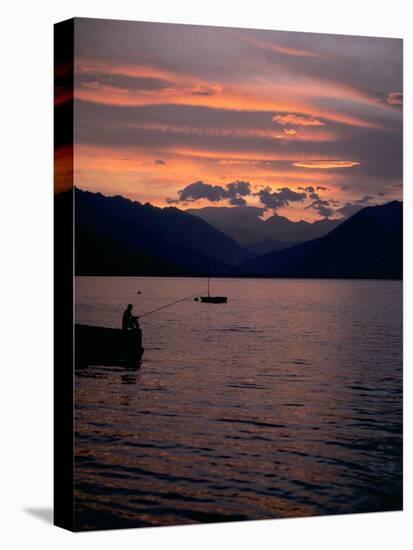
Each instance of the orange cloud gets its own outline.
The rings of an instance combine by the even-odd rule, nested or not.
[[[291,164],[296,167],[306,168],[313,169],[330,169],[343,168],[347,168],[360,165],[360,163],[356,161],[348,161],[326,160],[319,160],[315,161],[295,162]]]
[[[311,97],[336,97],[339,90],[341,96],[348,99],[354,95],[354,99],[367,101],[358,90],[325,81],[309,80],[286,84],[265,79],[259,81],[245,83],[236,87],[200,79],[196,75],[173,72],[146,65],[114,65],[109,62],[86,60],[78,60],[76,64],[76,75],[88,74],[97,76],[97,82],[84,83],[80,78],[76,80],[75,98],[111,105],[128,106],[139,106],[163,104],[187,105],[236,110],[301,113],[301,115],[280,115],[284,117],[292,116],[291,124],[303,126],[321,126],[325,124],[314,117],[314,107],[311,103]],[[155,90],[133,89],[120,89],[98,81],[99,74],[113,75],[140,78],[154,78],[164,80],[167,87]],[[370,121],[319,106],[316,107],[316,115],[337,122],[360,127],[374,128],[378,127]],[[285,124],[289,123],[287,118]]]
[[[75,145],[75,185],[85,190],[98,191],[108,194],[120,194],[144,202],[148,201],[159,206],[164,206],[166,197],[177,193],[177,191],[198,177],[202,177],[206,181],[234,181],[240,178],[250,181],[254,189],[269,185],[283,187],[287,185],[294,189],[306,182],[315,185],[322,183],[334,188],[331,174],[326,171],[322,174],[314,170],[306,170],[302,168],[293,168],[289,162],[277,162],[270,158],[266,160],[263,155],[237,154],[232,155],[219,152],[202,152],[195,150],[166,151],[144,150],[133,147],[121,147],[117,148],[85,145]],[[66,171],[66,181],[71,182],[71,173]],[[340,181],[341,177],[334,175],[334,181]],[[166,165],[159,165],[160,158]]]

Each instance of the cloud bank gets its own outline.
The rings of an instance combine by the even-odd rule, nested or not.
[[[206,183],[202,181],[197,181],[178,191],[178,199],[166,199],[169,204],[187,203],[197,201],[203,199],[214,203],[219,202],[224,200],[228,200],[230,205],[235,206],[242,206],[246,205],[246,201],[244,197],[251,195],[251,187],[249,182],[241,181],[236,181],[228,183],[224,186],[214,185]]]

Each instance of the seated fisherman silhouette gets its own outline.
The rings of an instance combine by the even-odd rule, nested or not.
[[[132,311],[133,305],[129,303],[126,309],[123,314],[122,321],[122,329],[125,330],[139,330],[138,316],[136,316],[132,315]]]

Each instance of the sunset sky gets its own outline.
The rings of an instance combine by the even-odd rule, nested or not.
[[[402,40],[390,39],[116,21],[77,19],[75,26],[75,133],[74,182],[77,187],[110,195],[116,194],[160,206],[174,205],[184,209],[205,206],[261,206],[265,216],[276,212],[293,220],[310,220],[347,215],[368,204],[382,203],[402,197]]]

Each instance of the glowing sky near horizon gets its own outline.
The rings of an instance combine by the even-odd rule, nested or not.
[[[275,211],[292,219],[314,220],[325,216],[338,217],[363,206],[402,198],[402,42],[396,39],[360,37],[85,19],[77,19],[75,25],[75,122],[74,181],[79,188],[111,195],[119,194],[140,201],[162,206],[173,204],[181,208],[244,204],[266,208],[268,213]],[[229,184],[243,182],[241,188]]]

